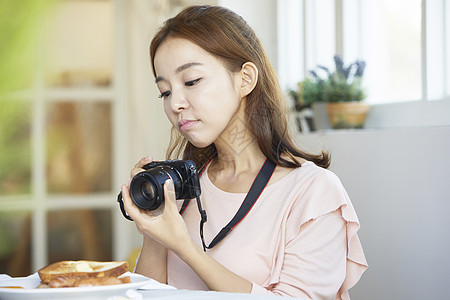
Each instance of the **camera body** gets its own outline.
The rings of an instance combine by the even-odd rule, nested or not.
[[[163,185],[167,179],[172,179],[175,190],[176,199],[191,199],[200,196],[201,192],[199,182],[199,175],[195,163],[191,160],[169,160],[165,161],[158,161],[149,163],[143,167],[146,171],[141,172],[134,176],[130,184],[130,195],[135,205],[144,210],[156,210],[164,201],[164,192]]]

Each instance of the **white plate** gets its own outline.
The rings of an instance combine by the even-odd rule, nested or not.
[[[39,282],[34,275],[28,277],[18,278],[13,278],[0,281],[0,286],[22,286],[23,288],[0,288],[0,300],[35,299],[81,299],[85,300],[92,299],[107,299],[114,296],[124,296],[127,290],[135,290],[153,281],[145,276],[141,276],[137,274],[125,274],[130,276],[131,283],[104,286],[84,287],[60,288],[46,288],[38,289],[34,288],[39,284]]]

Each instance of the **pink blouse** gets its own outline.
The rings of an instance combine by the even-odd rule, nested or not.
[[[301,168],[297,168],[281,179],[267,186],[247,216],[217,245],[207,253],[231,271],[252,282],[252,294],[271,294],[316,299],[349,299],[348,290],[355,285],[367,267],[367,263],[358,237],[359,221],[348,196],[337,176],[332,172],[319,167],[311,162],[305,162]],[[231,220],[245,197],[245,193],[231,193],[220,190],[211,183],[206,169],[200,180],[202,189],[201,202],[209,217],[203,228],[207,246],[218,232]],[[183,289],[207,290],[206,286],[191,268],[169,250],[168,259],[168,284]],[[183,216],[192,237],[200,245],[199,225],[200,217],[195,201],[191,201]]]

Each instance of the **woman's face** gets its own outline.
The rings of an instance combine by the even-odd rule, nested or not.
[[[239,109],[241,100],[239,78],[239,73],[230,73],[219,60],[195,44],[185,39],[175,38],[168,38],[160,45],[155,54],[154,63],[156,74],[156,82],[164,103],[164,110],[171,123],[195,146],[201,148],[205,147],[216,141],[228,126],[232,118]]]

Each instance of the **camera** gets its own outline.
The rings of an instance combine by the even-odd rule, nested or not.
[[[151,162],[143,167],[146,171],[141,172],[134,176],[130,184],[130,195],[135,205],[144,210],[156,210],[164,201],[164,194],[163,185],[167,179],[172,179],[175,191],[176,199],[190,199],[199,197],[201,192],[199,182],[199,177],[195,163],[190,160],[168,160],[164,161]]]

